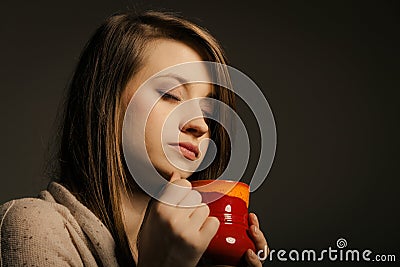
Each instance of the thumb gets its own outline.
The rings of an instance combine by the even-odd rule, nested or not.
[[[178,172],[173,171],[168,183],[163,186],[159,191],[156,197],[154,198],[159,201],[161,201],[160,200],[164,194],[166,189],[167,189],[170,184],[176,181],[182,180]]]
[[[181,179],[181,177],[178,172],[173,172],[169,181],[172,183],[173,182],[177,180]]]

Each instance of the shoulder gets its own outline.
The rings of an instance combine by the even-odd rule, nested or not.
[[[11,231],[17,233],[24,233],[26,232],[40,234],[45,228],[47,232],[49,228],[55,230],[57,229],[62,231],[64,228],[63,218],[59,212],[57,212],[52,203],[40,199],[30,198],[25,198],[23,199],[13,200],[2,205],[0,209],[1,227],[1,234],[6,234]]]
[[[0,217],[5,220],[17,219],[21,217],[28,217],[32,219],[38,219],[42,218],[41,214],[42,215],[56,214],[57,213],[53,206],[53,203],[36,198],[25,198],[19,199],[9,201],[0,206]]]
[[[35,266],[49,266],[60,263],[61,258],[64,266],[79,266],[79,257],[71,239],[67,226],[67,222],[62,214],[58,211],[55,203],[33,198],[26,198],[11,201],[0,206],[0,239],[1,243],[0,258],[1,263],[5,266],[12,265],[23,265],[28,263]],[[65,259],[70,260],[72,264],[68,264]],[[67,253],[70,255],[62,255]]]

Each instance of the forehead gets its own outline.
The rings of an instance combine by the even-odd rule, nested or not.
[[[154,80],[162,80],[166,82],[175,82],[175,86],[185,83],[185,81],[197,81],[201,80],[206,81],[210,80],[209,74],[206,67],[202,63],[190,64],[189,67],[183,63],[203,61],[203,60],[199,53],[192,47],[182,42],[168,39],[158,39],[149,43],[144,53],[141,70],[137,73],[134,76],[128,84],[127,89],[129,98],[139,86],[151,77],[154,77]],[[188,90],[191,94],[195,94],[195,96],[206,96],[210,94],[213,88],[211,84],[202,82],[204,83],[192,83],[186,84],[185,88],[195,88],[195,90]]]

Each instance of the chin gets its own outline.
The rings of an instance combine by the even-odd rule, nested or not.
[[[181,170],[175,167],[170,165],[170,166],[162,168],[157,168],[156,166],[156,169],[161,176],[168,181],[169,181],[171,177],[174,172],[178,172],[181,178],[182,179],[186,179],[192,175],[193,174],[192,172],[184,171]]]

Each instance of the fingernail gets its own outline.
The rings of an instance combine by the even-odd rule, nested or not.
[[[253,230],[254,234],[256,234],[257,236],[258,232],[257,226],[254,226]]]
[[[256,256],[256,255],[252,249],[250,252],[250,256],[251,258],[255,258]]]
[[[258,222],[258,218],[256,214],[254,212],[253,215],[254,219],[257,223]]]

